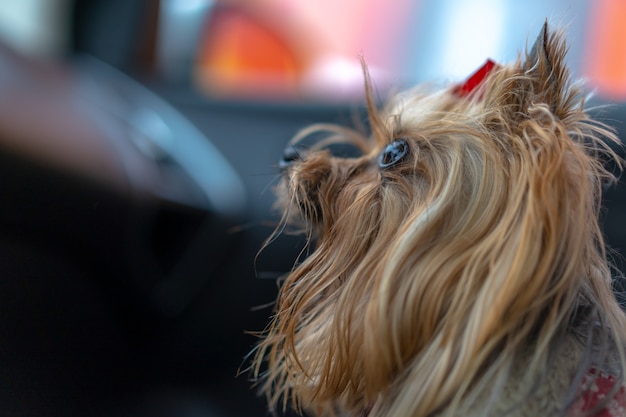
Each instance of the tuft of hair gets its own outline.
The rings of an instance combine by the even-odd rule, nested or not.
[[[499,66],[467,98],[454,95],[454,88],[431,92],[421,86],[395,97],[381,110],[374,105],[371,83],[365,70],[371,137],[341,127],[315,126],[303,134],[328,130],[330,139],[355,143],[365,151],[361,158],[339,159],[321,149],[308,152],[286,175],[277,191],[285,222],[298,222],[316,241],[311,254],[294,267],[282,284],[273,316],[255,352],[252,371],[273,408],[291,406],[317,415],[422,416],[489,416],[536,407],[537,415],[565,415],[584,393],[580,390],[582,377],[592,367],[610,371],[617,383],[607,402],[623,382],[626,368],[626,317],[615,299],[604,240],[598,219],[603,186],[614,177],[604,167],[608,158],[620,162],[608,143],[618,141],[611,129],[589,118],[581,86],[572,82],[564,61],[567,48],[562,33],[549,31],[546,23],[534,46],[511,65]],[[378,169],[375,159],[386,146],[400,137],[409,145],[408,158],[390,169]],[[550,389],[554,404],[546,403],[545,390]]]

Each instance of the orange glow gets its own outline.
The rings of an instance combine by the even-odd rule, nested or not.
[[[215,11],[208,25],[198,56],[198,81],[211,95],[275,95],[282,96],[293,92],[299,72],[298,62],[286,44],[268,28],[235,9],[223,8]]]
[[[583,64],[584,73],[589,79],[591,86],[597,89],[599,95],[612,99],[626,99],[626,2],[622,0],[598,0],[593,2],[593,8],[588,32],[589,41],[586,46],[585,60]]]

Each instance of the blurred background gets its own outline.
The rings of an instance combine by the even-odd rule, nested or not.
[[[626,109],[626,3],[620,0],[497,1],[407,0],[24,0],[0,3],[0,410],[2,416],[266,416],[265,400],[257,397],[245,372],[247,355],[256,341],[250,333],[264,329],[277,291],[276,278],[290,269],[304,242],[298,236],[282,236],[257,256],[258,251],[277,223],[271,189],[278,175],[277,161],[289,139],[300,129],[315,121],[350,125],[364,121],[360,56],[368,63],[379,97],[418,82],[456,82],[464,79],[488,58],[507,62],[533,40],[547,17],[553,27],[566,27],[570,44],[569,64],[576,76],[586,78],[595,105],[610,104],[595,113],[623,134]],[[626,244],[626,194],[621,183],[607,192],[602,220],[618,266]]]

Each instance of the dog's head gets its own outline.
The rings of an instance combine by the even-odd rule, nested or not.
[[[332,413],[428,416],[438,412],[461,413],[473,397],[493,393],[496,386],[506,384],[516,360],[524,356],[528,365],[523,376],[535,380],[545,374],[566,333],[578,333],[582,346],[618,345],[624,341],[625,320],[611,292],[610,274],[597,218],[602,184],[612,176],[603,167],[602,155],[612,155],[605,140],[616,140],[610,130],[589,119],[579,87],[571,83],[564,62],[566,47],[560,34],[549,32],[545,26],[533,48],[511,65],[487,65],[465,83],[434,92],[420,87],[394,97],[382,111],[375,107],[366,73],[370,136],[340,127],[319,126],[306,130],[302,136],[325,129],[330,137],[305,152],[291,152],[283,163],[285,172],[277,194],[287,223],[300,225],[315,244],[309,256],[297,264],[283,283],[272,322],[256,353],[256,373],[267,363],[263,385],[272,403],[290,401],[320,414]],[[343,158],[332,155],[326,145],[344,141],[361,149],[361,157]],[[597,321],[609,335],[602,339],[596,331],[581,331]]]

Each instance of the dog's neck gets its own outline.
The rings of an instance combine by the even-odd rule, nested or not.
[[[586,393],[581,396],[568,392],[571,382],[575,377],[584,355],[582,346],[571,335],[559,355],[555,357],[551,367],[541,381],[526,381],[521,377],[528,364],[523,360],[517,363],[512,372],[512,377],[507,385],[489,395],[473,399],[471,404],[453,417],[497,417],[501,416],[514,417],[558,416],[571,417],[588,416],[590,411],[599,408],[592,417],[623,417],[626,413],[626,383],[619,388],[615,387],[614,377],[593,367],[582,378],[579,390]],[[354,417],[367,417],[376,412],[377,404],[371,404],[367,408]],[[617,389],[617,394],[614,399],[604,404],[604,399]],[[563,413],[563,398],[570,411]],[[432,417],[451,417],[443,412]],[[567,401],[568,396],[577,399]]]

